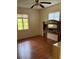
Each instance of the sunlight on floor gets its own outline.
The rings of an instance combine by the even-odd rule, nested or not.
[[[18,46],[19,50],[19,54],[21,55],[18,55],[22,58],[20,59],[31,59],[31,53],[32,49],[31,51],[31,46],[29,41],[25,42],[24,42],[18,45],[19,47]]]

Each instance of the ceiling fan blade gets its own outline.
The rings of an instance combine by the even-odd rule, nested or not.
[[[40,2],[38,1],[40,0],[35,0],[36,3]]]
[[[51,2],[41,2],[39,3],[46,4],[51,4]]]
[[[30,7],[32,8],[37,4],[35,4]]]
[[[39,5],[43,8],[46,8],[41,4]]]

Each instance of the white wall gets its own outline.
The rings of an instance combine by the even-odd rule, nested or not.
[[[22,14],[28,14],[29,16],[29,26],[30,26],[29,30],[26,30],[18,31],[17,35],[19,40],[20,39],[21,39],[33,36],[40,35],[40,24],[39,15],[39,11],[37,10],[29,9],[21,8],[16,9],[18,10],[17,13],[22,13],[20,14],[24,13]]]
[[[48,19],[48,14],[52,12],[61,11],[61,3],[58,3],[58,4],[51,6],[47,8],[45,8],[41,10],[40,11],[40,15],[41,27],[41,35],[43,35],[43,24],[42,26],[43,21],[47,21]]]
[[[19,8],[17,9],[17,13],[19,13],[28,14],[29,16],[30,29],[28,30],[18,31],[17,35],[18,33],[17,37],[18,35],[18,39],[20,39],[34,36],[39,35],[44,35],[42,34],[43,32],[42,28],[43,29],[42,23],[43,21],[47,21],[48,19],[48,14],[52,12],[59,11],[61,10],[61,4],[59,4],[61,3],[57,4],[53,6],[46,8],[45,8],[41,10],[28,9],[24,8]]]

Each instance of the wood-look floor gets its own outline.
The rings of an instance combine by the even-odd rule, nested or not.
[[[52,46],[51,42],[46,39],[47,38],[40,37],[37,37],[33,38],[25,39],[21,41],[22,40],[18,41],[18,51],[17,49],[18,53],[17,51],[18,55],[18,58],[16,59],[53,59],[52,56]],[[54,43],[54,42],[53,41],[53,43]]]

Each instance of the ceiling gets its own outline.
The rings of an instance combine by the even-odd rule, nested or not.
[[[29,8],[35,3],[34,0],[17,0],[17,7],[24,8]],[[38,0],[41,2],[51,2],[53,4],[41,4],[45,6],[45,8],[56,4],[62,2],[59,0]],[[32,9],[43,9],[39,6],[36,6]]]

